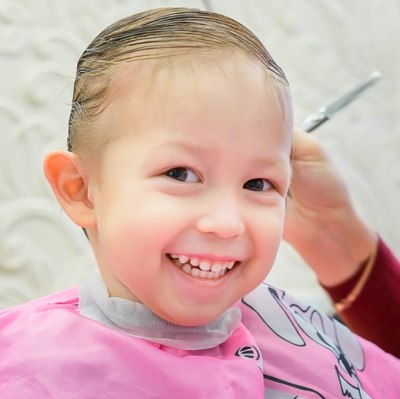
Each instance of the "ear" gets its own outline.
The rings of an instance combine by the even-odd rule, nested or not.
[[[94,227],[96,224],[95,210],[89,195],[89,185],[87,177],[83,174],[83,169],[79,163],[75,155],[69,152],[57,151],[48,154],[44,161],[44,173],[57,199],[68,216],[78,225],[82,227]]]

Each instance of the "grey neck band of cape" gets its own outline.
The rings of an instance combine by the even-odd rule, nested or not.
[[[79,304],[80,315],[89,318],[120,332],[160,344],[184,350],[199,350],[213,348],[226,341],[241,322],[241,312],[239,308],[230,308],[215,320],[206,325],[191,327],[185,327],[172,324],[160,318],[142,304],[121,298],[115,297],[109,297],[107,289],[99,274],[94,274],[80,287]]]

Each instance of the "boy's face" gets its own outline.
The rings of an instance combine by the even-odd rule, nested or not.
[[[110,295],[140,301],[165,320],[181,325],[200,325],[211,321],[263,281],[272,266],[281,239],[285,212],[285,198],[290,178],[290,159],[291,139],[277,99],[258,64],[232,56],[218,61],[219,67],[201,66],[195,71],[185,72],[185,68],[159,71],[152,86],[141,84],[125,75],[116,84],[112,100],[99,121],[99,128],[117,136],[104,150],[97,178],[90,183],[90,195],[96,214],[96,228],[89,232],[96,256]]]

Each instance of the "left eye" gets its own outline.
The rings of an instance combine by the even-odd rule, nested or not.
[[[255,191],[267,191],[274,187],[273,186],[269,181],[265,179],[258,178],[256,179],[252,179],[247,181],[243,186],[243,188],[248,190]]]
[[[196,173],[191,170],[190,168],[182,167],[178,167],[170,169],[164,174],[172,179],[184,182],[193,183],[197,182],[200,180]]]

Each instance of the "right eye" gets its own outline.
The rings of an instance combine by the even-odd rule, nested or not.
[[[196,173],[191,170],[191,169],[184,167],[175,167],[165,172],[165,175],[174,180],[191,183],[195,183],[200,181],[200,180]]]

